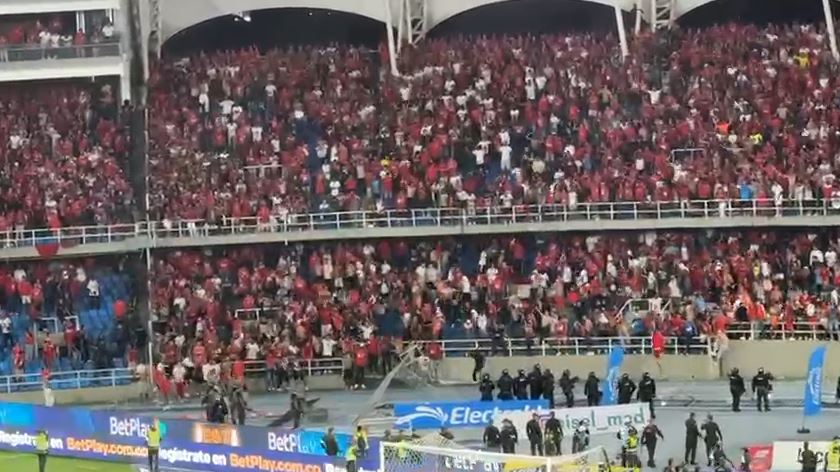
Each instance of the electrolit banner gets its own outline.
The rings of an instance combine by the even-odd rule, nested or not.
[[[481,427],[485,426],[491,422],[493,418],[503,416],[507,413],[548,409],[548,400],[514,400],[504,401],[498,400],[496,401],[449,402],[398,403],[394,405],[395,427],[422,429]]]
[[[322,432],[313,431],[206,423],[174,419],[160,419],[159,424],[162,437],[160,460],[169,467],[202,471],[211,470],[220,472],[247,469],[251,470],[307,472],[343,472],[344,466],[343,455],[351,439],[347,434],[336,435],[339,446],[339,458],[326,456],[321,445]],[[142,464],[146,461],[145,435],[154,419],[115,411],[75,408],[46,407],[26,404],[0,403],[0,449],[27,452],[34,451],[34,438],[37,430],[45,429],[50,437],[50,451],[51,455]],[[361,457],[358,464],[362,470],[371,472],[379,469],[378,440],[371,440],[367,454]]]

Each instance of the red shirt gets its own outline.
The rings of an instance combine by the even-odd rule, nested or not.
[[[428,357],[433,360],[440,360],[443,356],[442,349],[440,343],[436,342],[432,342],[426,345],[426,349]]]
[[[368,360],[368,353],[366,347],[363,345],[358,345],[355,351],[355,366],[363,368],[367,366]]]
[[[239,380],[244,380],[245,372],[245,364],[242,359],[238,359],[233,362],[232,369],[232,378]]]

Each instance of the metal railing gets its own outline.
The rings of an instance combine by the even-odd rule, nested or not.
[[[268,222],[260,222],[256,217],[238,218],[225,217],[219,222],[200,220],[161,221],[148,223],[121,224],[62,228],[58,230],[40,229],[12,230],[0,233],[0,247],[21,247],[54,243],[73,245],[116,242],[138,237],[144,237],[154,240],[177,238],[221,236],[267,233],[281,233],[384,228],[465,227],[487,225],[500,225],[594,221],[600,222],[614,221],[697,219],[750,217],[772,219],[803,216],[840,216],[840,201],[814,200],[784,200],[778,204],[770,199],[756,200],[704,200],[677,202],[630,202],[584,203],[573,205],[519,205],[511,208],[487,207],[470,210],[459,208],[437,208],[393,210],[310,213],[271,217]]]
[[[440,342],[444,356],[461,357],[471,350],[479,349],[487,354],[507,356],[522,355],[573,355],[604,354],[614,347],[619,346],[624,348],[628,354],[652,354],[651,337],[592,337],[590,338],[548,338],[542,339],[510,338],[499,341],[489,338],[485,338],[431,341],[417,341],[422,346],[434,342]],[[139,380],[129,368],[106,369],[56,372],[51,374],[49,382],[52,389],[77,389],[93,387],[112,387],[129,384]],[[43,381],[40,373],[27,373],[19,375],[0,376],[0,393],[8,393],[28,391],[37,391],[43,389]],[[343,375],[343,360],[339,357],[300,360],[301,366],[307,376],[330,375]],[[667,338],[666,343],[666,354],[707,354],[710,346],[707,341],[696,339],[691,343],[684,343],[676,338]],[[261,375],[265,373],[266,365],[264,360],[245,361],[246,375]]]
[[[112,387],[129,384],[137,380],[129,368],[116,368],[114,369],[104,369],[57,372],[51,373],[49,381],[50,387],[55,390],[88,388],[93,387]],[[9,375],[0,377],[0,393],[10,393],[28,391],[37,391],[43,389],[43,380],[40,373],[28,373],[19,375]]]
[[[106,42],[80,45],[69,45],[56,47],[36,45],[12,46],[0,47],[0,68],[3,63],[12,62],[33,61],[61,59],[77,59],[120,56],[121,50],[119,39],[112,39]]]

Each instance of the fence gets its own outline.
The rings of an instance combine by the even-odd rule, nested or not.
[[[121,52],[119,40],[111,41],[93,44],[60,46],[55,47],[36,45],[5,47],[0,47],[0,67],[7,62],[38,61],[42,60],[65,59],[76,59],[119,56]]]
[[[392,228],[465,227],[495,225],[506,227],[514,224],[557,223],[587,221],[657,221],[664,220],[754,217],[777,221],[789,217],[813,217],[840,216],[840,202],[821,200],[785,200],[778,203],[768,199],[756,200],[704,200],[677,202],[630,202],[584,203],[573,205],[530,205],[507,208],[494,207],[469,210],[458,208],[435,208],[400,210],[333,212],[280,215],[272,216],[268,222],[259,222],[256,217],[238,218],[224,218],[218,222],[199,220],[164,221],[62,228],[58,230],[38,229],[10,230],[0,234],[0,247],[23,247],[48,244],[77,245],[118,242],[141,237],[150,239],[141,243],[150,247],[165,246],[166,239],[270,233],[284,233],[360,229]]]
[[[129,384],[136,380],[131,370],[124,368],[106,369],[57,372],[51,374],[49,382],[51,387],[56,390],[67,389],[77,389],[93,387],[112,387]],[[29,373],[18,375],[0,376],[0,393],[7,393],[42,390],[43,381],[40,373]]]

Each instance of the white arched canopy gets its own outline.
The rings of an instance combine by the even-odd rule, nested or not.
[[[385,0],[197,0],[159,0],[162,4],[163,39],[165,40],[182,30],[207,20],[244,11],[284,8],[301,8],[324,9],[356,14],[374,19],[386,23]],[[427,0],[426,13],[427,27],[430,29],[450,18],[476,8],[497,3],[516,0]],[[617,6],[628,11],[632,9],[637,0],[582,0],[612,6]],[[391,0],[392,22],[397,23],[398,5],[401,0]],[[677,0],[677,3],[706,3],[712,0]]]

